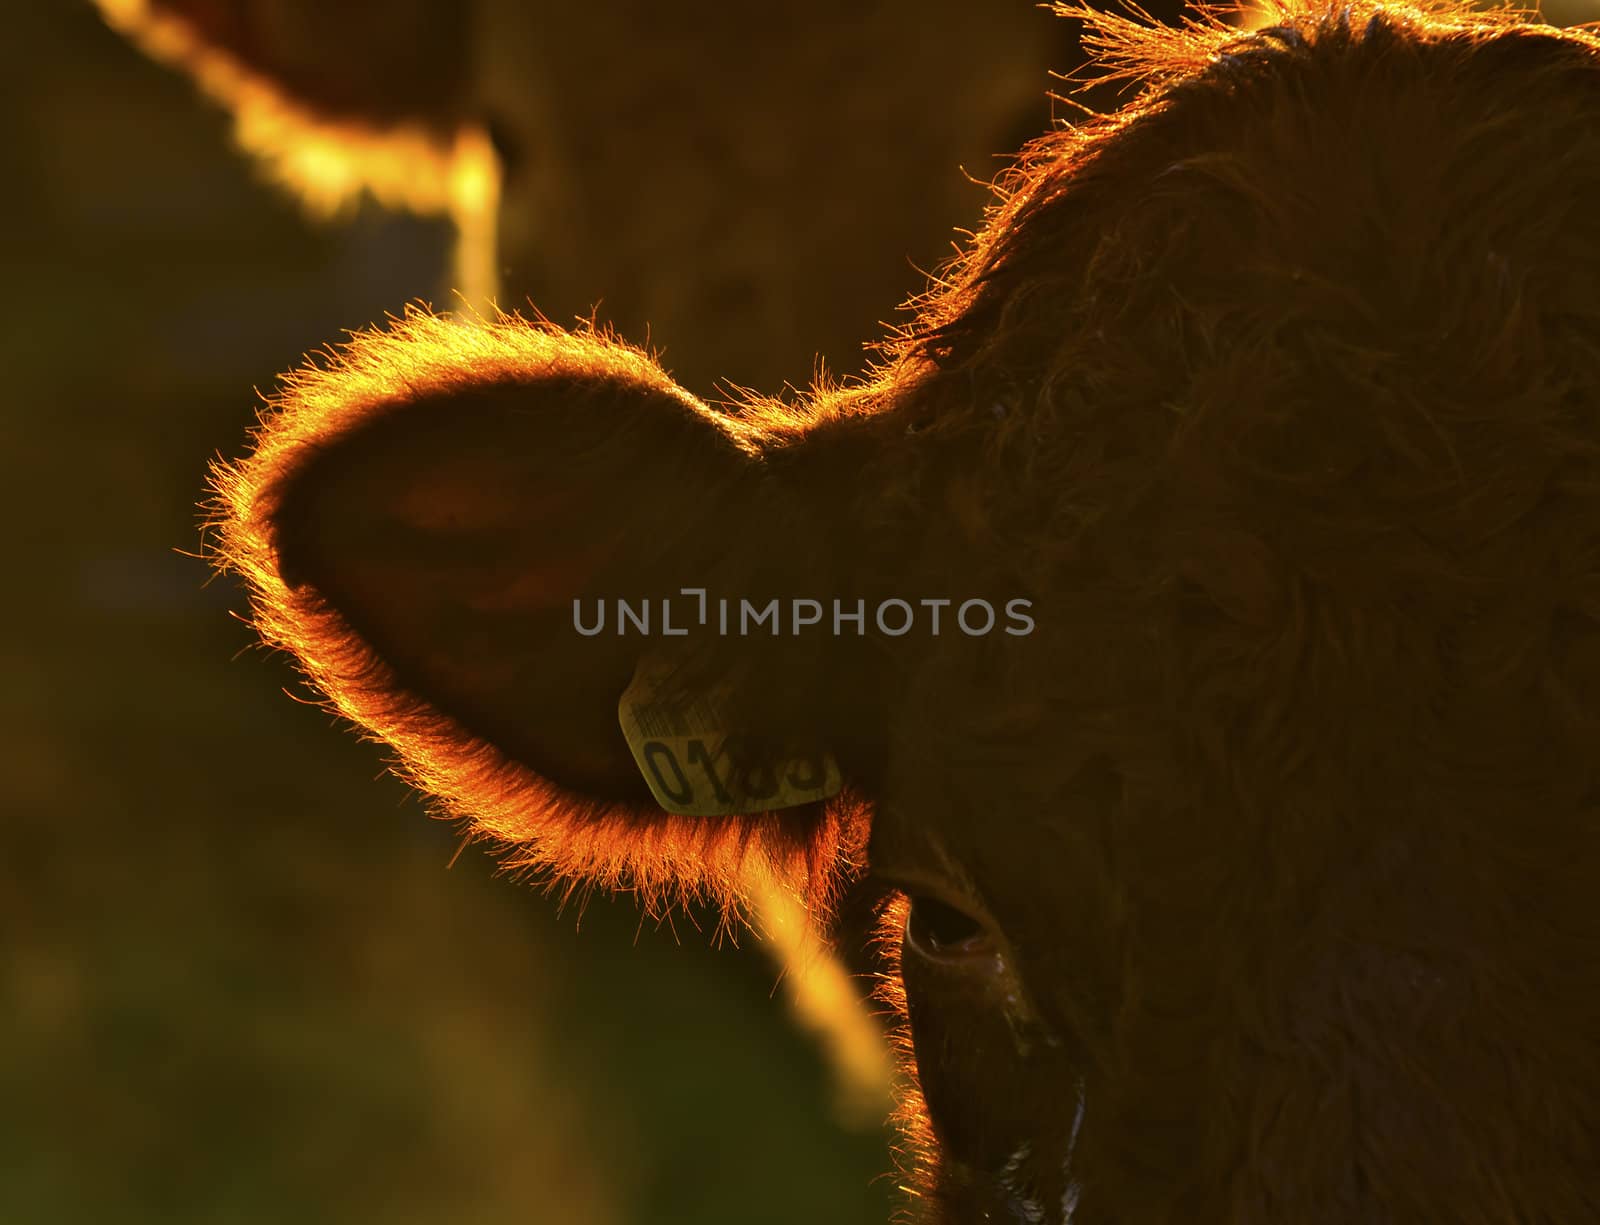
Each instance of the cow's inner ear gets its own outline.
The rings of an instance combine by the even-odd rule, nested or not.
[[[827,587],[827,553],[796,497],[770,471],[752,427],[708,411],[641,356],[589,338],[533,336],[537,359],[459,369],[422,365],[414,379],[362,380],[373,360],[302,377],[267,428],[258,454],[223,479],[236,513],[227,547],[256,580],[263,629],[296,652],[343,711],[401,746],[418,726],[434,741],[453,733],[523,767],[571,799],[603,806],[656,806],[619,724],[618,702],[647,654],[676,659],[684,685],[722,685],[727,718],[743,721],[756,742],[786,737],[814,743],[826,700],[818,685],[820,644],[779,637],[667,637],[662,604],[672,602],[673,630],[682,630],[697,604],[684,587],[757,603]],[[392,364],[406,347],[390,338],[362,341]],[[649,632],[620,623],[618,600],[649,617]],[[414,760],[412,770],[430,790],[441,789]]]
[[[658,498],[689,497],[729,478],[692,462],[676,483],[647,476],[654,463],[681,468],[685,458],[642,444],[635,462],[602,473],[604,445],[573,447],[528,404],[524,387],[492,386],[415,402],[391,417],[376,420],[321,453],[286,485],[276,517],[280,574],[287,585],[319,595],[393,672],[393,683],[545,779],[598,801],[646,801],[650,799],[617,728],[616,701],[631,679],[645,642],[613,632],[587,636],[577,631],[573,607],[624,599],[644,607],[662,585],[656,575],[675,519],[693,516],[693,506],[658,507],[662,517],[631,516],[632,490],[651,483]],[[696,558],[682,558],[684,576],[696,571]],[[529,437],[543,425],[547,438]]]

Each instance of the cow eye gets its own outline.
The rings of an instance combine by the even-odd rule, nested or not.
[[[922,957],[939,962],[978,956],[992,952],[993,944],[989,931],[982,921],[947,903],[929,896],[913,894],[911,898],[905,933],[906,945]]]

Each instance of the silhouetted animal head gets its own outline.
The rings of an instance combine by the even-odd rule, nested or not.
[[[223,559],[249,578],[263,636],[295,652],[337,709],[397,748],[408,776],[512,857],[568,881],[736,897],[753,863],[824,905],[838,882],[865,871],[888,882],[891,986],[908,1022],[917,1220],[1029,1223],[1580,1222],[1600,1206],[1600,991],[1595,980],[1600,849],[1600,41],[1491,15],[1363,4],[1295,10],[1253,35],[1208,23],[1172,33],[1094,18],[1105,62],[1147,83],[1123,114],[1042,138],[1024,153],[986,227],[864,380],[798,399],[706,406],[677,387],[650,358],[603,335],[415,316],[286,384],[249,459],[219,473]]]

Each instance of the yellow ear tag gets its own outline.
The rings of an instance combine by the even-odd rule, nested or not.
[[[842,787],[842,778],[834,757],[826,751],[774,760],[752,760],[741,735],[728,730],[717,691],[686,700],[664,697],[663,684],[670,671],[647,659],[642,660],[629,687],[619,701],[619,723],[639,769],[660,807],[673,814],[708,816],[750,814],[797,806],[834,796]]]

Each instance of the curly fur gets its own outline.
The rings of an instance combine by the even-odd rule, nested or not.
[[[971,829],[935,794],[896,797],[941,830],[959,860],[989,864],[985,893],[1008,929],[1051,936],[1029,954],[1059,1029],[1078,1038],[1091,1080],[1081,1210],[1090,1220],[1569,1221],[1600,1212],[1588,1158],[1600,1129],[1600,991],[1580,972],[1600,942],[1586,881],[1599,868],[1600,592],[1600,298],[1600,40],[1520,22],[1513,13],[1359,5],[1283,7],[1274,26],[1245,35],[1207,18],[1174,32],[1089,15],[1110,71],[1150,82],[1124,113],[1037,141],[1018,164],[987,227],[887,352],[921,441],[902,450],[899,481],[947,510],[919,565],[1014,574],[1037,596],[1051,638],[986,673],[986,689],[1049,713],[1025,788],[973,797],[989,811],[1056,809],[1076,762],[1098,753],[1120,780],[1111,828],[991,820]],[[922,1187],[952,1222],[980,1210],[968,1168],[946,1153]],[[909,725],[900,757],[939,759],[926,718]],[[1035,1068],[1009,1091],[1041,1085],[1033,1118],[1059,1113],[1051,1077]],[[980,709],[957,721],[944,758],[981,739]],[[943,673],[906,700],[912,710],[965,683]],[[922,1066],[922,1083],[961,1073],[958,1051],[947,1068]]]

